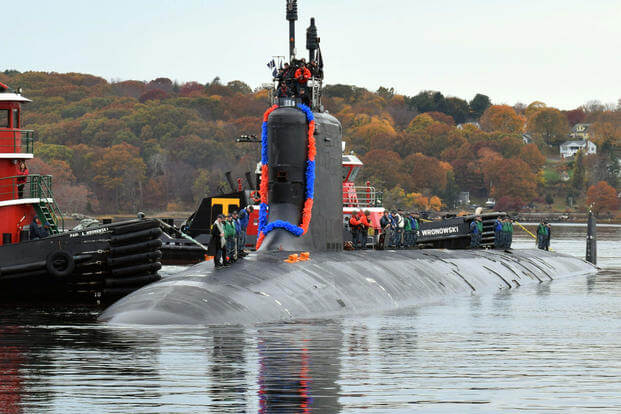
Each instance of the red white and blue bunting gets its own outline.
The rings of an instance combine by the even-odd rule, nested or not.
[[[261,182],[259,192],[261,201],[260,203],[258,227],[259,233],[255,249],[259,249],[266,235],[273,230],[279,228],[284,229],[299,237],[307,232],[310,224],[312,212],[314,193],[315,169],[316,144],[314,136],[315,124],[314,116],[311,110],[308,106],[301,104],[297,104],[297,108],[304,112],[306,116],[308,124],[308,142],[307,157],[305,175],[306,180],[305,197],[301,223],[297,225],[281,220],[277,220],[268,224],[269,211],[268,210],[268,182],[269,178],[268,155],[268,119],[271,112],[278,108],[278,105],[274,105],[267,110],[264,114],[262,126],[261,177]]]

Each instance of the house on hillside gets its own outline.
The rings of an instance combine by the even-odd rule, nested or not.
[[[584,150],[585,154],[596,154],[597,150],[597,146],[593,142],[586,140],[582,141],[567,141],[561,144],[559,148],[561,158],[567,158],[572,157],[580,150]]]
[[[571,138],[583,140],[588,140],[590,136],[589,135],[589,130],[590,124],[588,123],[578,123],[573,126],[571,131],[569,135]]]

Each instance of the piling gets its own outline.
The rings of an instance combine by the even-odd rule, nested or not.
[[[587,261],[595,265],[597,261],[596,235],[596,220],[591,211],[589,211],[587,228],[586,249],[586,261]]]

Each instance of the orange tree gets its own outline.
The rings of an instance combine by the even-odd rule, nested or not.
[[[564,140],[568,132],[568,124],[567,117],[556,108],[546,107],[531,113],[528,119],[528,131],[534,135],[541,138],[547,145],[558,144]]]
[[[534,143],[530,143],[522,146],[520,150],[519,158],[523,160],[533,171],[538,171],[545,163],[546,159],[544,155],[539,151],[538,147]]]
[[[587,205],[592,206],[593,212],[597,215],[604,211],[609,211],[617,209],[619,204],[619,199],[617,198],[617,194],[614,188],[604,181],[600,181],[600,182],[590,187],[587,191]]]
[[[511,107],[506,105],[494,105],[486,109],[480,120],[480,125],[483,130],[488,132],[495,131],[511,133],[522,131],[524,123],[524,118],[516,114],[515,110]]]
[[[525,162],[520,159],[494,159],[485,164],[484,171],[486,181],[490,183],[492,189],[491,194],[498,199],[504,196],[519,198],[527,202],[533,200],[536,196],[537,180],[536,176]]]

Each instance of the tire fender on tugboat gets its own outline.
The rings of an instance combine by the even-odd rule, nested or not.
[[[50,275],[57,278],[63,278],[68,276],[72,274],[75,269],[75,262],[72,255],[67,252],[63,250],[59,250],[49,254],[46,259],[46,268]]]

